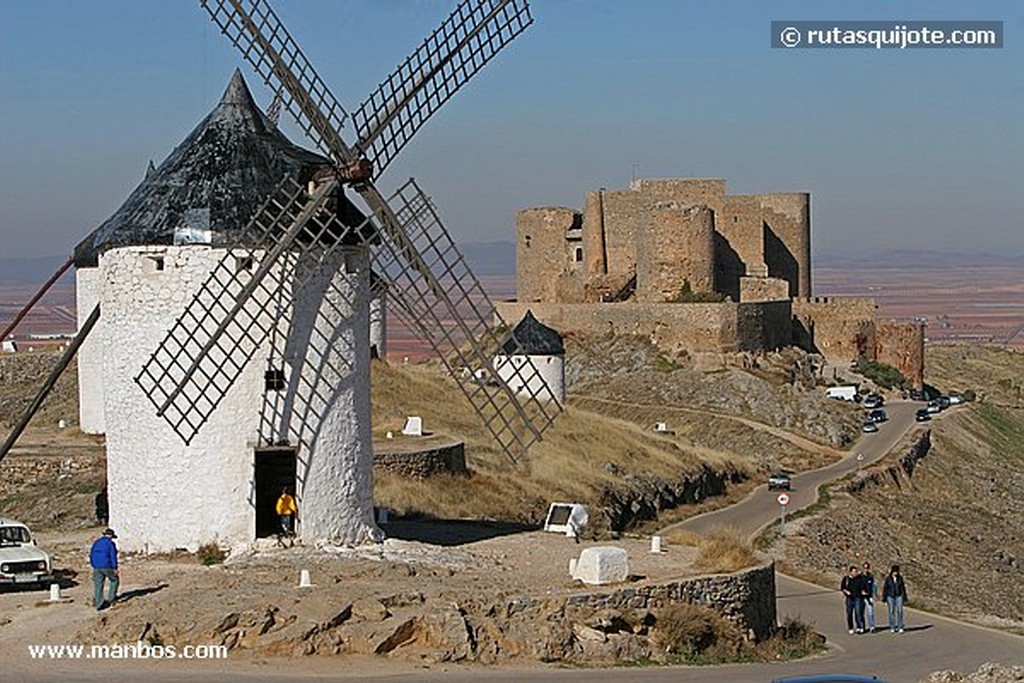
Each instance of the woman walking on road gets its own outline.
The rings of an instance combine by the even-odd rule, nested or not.
[[[907,592],[904,579],[900,571],[899,565],[893,565],[884,582],[882,596],[888,606],[889,631],[894,632],[904,633],[903,607],[907,597]]]

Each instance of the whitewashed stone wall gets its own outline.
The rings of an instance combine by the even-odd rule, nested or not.
[[[256,435],[264,384],[263,371],[268,349],[260,349],[189,447],[161,416],[133,380],[224,252],[204,245],[176,247],[127,247],[108,250],[99,258],[102,277],[103,358],[110,523],[118,532],[122,550],[164,551],[180,547],[192,550],[211,539],[227,543],[250,541],[255,533],[255,511],[251,502],[254,470],[252,441]],[[164,258],[164,270],[157,270],[155,258]]]
[[[382,293],[370,299],[369,310],[369,342],[371,347],[376,347],[377,351],[377,358],[386,359],[387,347],[386,348],[387,325],[386,293]]]
[[[103,378],[103,342],[105,320],[101,309],[101,316],[76,354],[79,397],[79,423],[81,431],[91,434],[101,434],[105,433]],[[101,278],[99,268],[81,268],[76,270],[76,304],[78,329],[81,329],[96,304],[100,301],[101,291]]]
[[[299,279],[305,279],[309,268],[316,268],[314,275],[294,291],[296,306],[284,356],[290,383],[285,409],[277,418],[277,437],[299,444],[297,480],[301,523],[298,531],[305,540],[352,544],[383,540],[383,532],[375,525],[373,511],[373,465],[368,338],[369,316],[369,256],[367,248],[355,247],[338,251],[310,264],[298,263]]]
[[[514,391],[525,396],[535,395],[541,400],[553,400],[564,406],[565,399],[565,388],[564,357],[551,355],[511,356],[496,355],[491,363],[499,377]],[[537,372],[533,374],[527,364],[527,359],[532,363]]]

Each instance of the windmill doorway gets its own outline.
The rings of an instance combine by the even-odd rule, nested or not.
[[[296,449],[287,447],[256,450],[254,454],[255,471],[254,476],[255,502],[255,538],[263,538],[276,535],[280,528],[279,520],[275,508],[277,499],[285,487],[295,496],[296,466]]]

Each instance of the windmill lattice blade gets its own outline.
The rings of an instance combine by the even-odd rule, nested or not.
[[[245,229],[239,241],[244,247],[227,250],[135,379],[167,421],[185,442],[189,443],[234,383],[256,351],[279,322],[271,307],[285,295],[284,286],[296,287],[293,262],[304,253],[325,244],[338,246],[346,231],[324,206],[338,184],[334,181],[325,182],[310,198],[304,187],[288,177],[266,201]]]
[[[378,175],[384,170],[425,121],[449,99],[496,54],[533,22],[526,0],[463,0],[451,14],[367,99],[352,115],[358,138],[355,148],[372,161]]]
[[[492,371],[491,356],[501,343],[493,325],[503,325],[485,291],[468,267],[422,190],[411,179],[387,201],[403,240],[395,241],[386,236],[374,254],[373,268],[389,282],[388,291],[394,314],[420,338],[428,342],[439,355],[450,373],[508,456],[514,461],[536,441],[562,408],[537,390],[539,372],[525,357],[513,383],[523,387],[519,392],[514,391]],[[475,375],[481,370],[485,371],[483,381]]]
[[[200,0],[202,6],[271,90],[279,93],[283,103],[303,130],[325,153],[334,155],[336,160],[348,163],[356,158],[336,133],[343,127],[349,115],[329,90],[270,6],[262,0]]]

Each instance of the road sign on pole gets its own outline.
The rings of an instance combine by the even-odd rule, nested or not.
[[[785,511],[790,499],[788,494],[784,493],[780,493],[777,498],[777,500],[780,506],[780,537],[784,536],[785,520]]]

